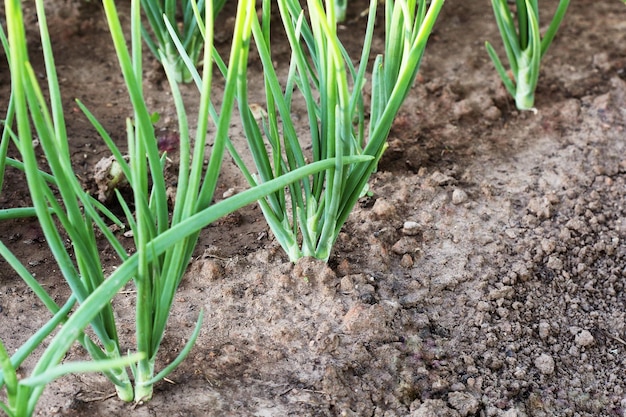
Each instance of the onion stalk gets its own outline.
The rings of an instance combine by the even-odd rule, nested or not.
[[[516,107],[520,110],[528,110],[536,112],[534,106],[536,89],[538,81],[541,61],[553,40],[567,10],[570,0],[560,0],[559,4],[551,22],[543,37],[540,32],[538,0],[516,0],[517,18],[517,27],[511,10],[506,0],[492,0],[493,10],[510,67],[511,76],[509,76],[495,50],[490,43],[486,42],[486,48],[506,89],[515,100]]]
[[[151,114],[143,96],[142,45],[139,0],[131,1],[131,28],[129,37],[122,28],[114,0],[102,0],[106,17],[133,111],[126,123],[126,157],[97,118],[80,102],[76,102],[109,149],[133,193],[127,201],[119,191],[115,193],[125,215],[117,217],[83,188],[72,167],[68,134],[44,7],[44,0],[35,0],[45,66],[47,85],[42,86],[30,63],[20,0],[5,0],[8,29],[8,54],[12,85],[11,109],[17,128],[15,133],[7,123],[2,133],[15,143],[20,159],[6,157],[6,164],[24,170],[33,206],[7,209],[0,212],[2,219],[36,215],[50,249],[61,273],[72,292],[72,299],[60,308],[0,241],[0,254],[33,290],[55,317],[45,329],[56,330],[57,324],[64,321],[28,378],[16,382],[15,368],[42,340],[41,333],[16,356],[9,358],[4,349],[0,349],[0,388],[7,387],[8,401],[3,410],[19,417],[31,415],[46,383],[68,372],[102,371],[115,386],[121,400],[139,402],[151,399],[154,385],[175,369],[190,351],[199,333],[203,314],[201,310],[194,330],[176,358],[161,370],[154,368],[176,292],[196,245],[200,231],[213,221],[303,178],[338,165],[362,162],[372,158],[364,156],[326,159],[287,173],[217,203],[213,199],[228,139],[237,86],[246,76],[245,67],[251,36],[254,0],[240,0],[221,109],[218,115],[211,103],[213,51],[212,7],[206,7],[206,39],[202,77],[195,72],[200,89],[200,102],[196,127],[191,128],[173,67],[166,63],[165,68],[178,117],[180,160],[174,208],[169,209],[164,170],[166,154],[160,152]],[[123,355],[111,299],[130,281],[136,288],[136,354]],[[102,235],[117,254],[120,264],[107,276],[98,249],[97,235]],[[65,354],[77,340],[86,349],[94,362],[59,365]],[[128,253],[119,238],[108,228],[112,224],[132,230],[134,254]],[[211,110],[216,126],[211,153],[205,165],[209,120],[206,116]],[[66,312],[76,303],[78,307],[70,315]],[[92,331],[88,335],[82,330],[89,325]],[[196,70],[188,59],[184,64]]]

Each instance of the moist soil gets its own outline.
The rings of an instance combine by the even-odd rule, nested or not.
[[[446,1],[429,43],[418,78],[391,130],[388,149],[370,183],[371,195],[359,202],[342,230],[328,265],[307,258],[292,265],[273,238],[257,205],[248,207],[206,228],[177,295],[156,368],[171,362],[189,338],[201,309],[206,315],[197,343],[183,364],[156,387],[152,401],[130,405],[115,398],[112,385],[101,375],[70,375],[49,384],[39,403],[37,415],[61,416],[626,416],[626,197],[625,125],[626,121],[626,7],[617,0],[573,1],[558,35],[543,62],[536,103],[537,113],[517,111],[501,84],[483,45],[487,39],[502,51],[489,2]],[[120,144],[124,142],[125,122],[131,111],[101,8],[97,3],[49,0],[49,17],[77,176],[97,193],[95,165],[109,153],[73,101],[80,97]],[[0,336],[11,353],[51,316],[5,261],[0,262]],[[0,223],[0,235],[60,304],[69,294],[35,219]],[[177,129],[174,107],[160,66],[146,53],[146,100],[161,116],[158,127],[165,138]],[[133,349],[135,295],[131,284],[113,300],[124,349]],[[340,34],[352,56],[357,56],[365,25],[363,1],[353,1]],[[9,168],[0,207],[28,206],[28,194],[22,174]],[[220,199],[247,186],[227,156],[217,195]],[[25,3],[34,70],[44,77],[32,3]],[[217,37],[218,46],[227,52],[235,7],[230,4],[221,16]],[[261,66],[252,53],[249,80],[261,103]],[[0,63],[0,101],[5,109],[10,85],[6,63]],[[288,62],[287,43],[276,34],[274,50],[278,64]],[[192,115],[198,98],[195,86],[182,87]],[[110,271],[119,264],[110,248],[102,247],[102,259]],[[86,359],[85,352],[75,346],[65,360]],[[243,147],[241,128],[235,123],[232,140]],[[545,17],[555,10],[557,1],[544,1]],[[19,371],[26,377],[35,361],[29,359]],[[381,49],[384,38],[377,32],[374,49]],[[294,120],[306,121],[305,114],[296,108]],[[306,139],[306,125],[299,126]]]

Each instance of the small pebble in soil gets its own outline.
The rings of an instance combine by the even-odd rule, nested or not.
[[[407,236],[414,236],[419,234],[420,230],[420,224],[414,221],[405,221],[404,225],[403,226],[402,233]]]
[[[412,253],[416,251],[418,247],[418,242],[413,238],[404,236],[397,241],[392,247],[392,252],[398,255],[403,255],[408,253]]]
[[[575,336],[575,340],[576,344],[582,347],[584,347],[592,345],[595,341],[595,340],[591,333],[587,330],[583,330]]]
[[[559,257],[555,256],[550,256],[546,265],[549,269],[551,269],[555,271],[559,271],[563,269],[563,262]]]
[[[609,71],[611,68],[611,61],[609,60],[609,56],[607,52],[603,52],[593,55],[592,60],[592,62],[594,67],[603,71]]]
[[[392,217],[395,213],[395,209],[393,205],[387,201],[383,199],[377,199],[372,209],[375,215],[381,218],[388,218]]]
[[[412,417],[457,417],[460,415],[457,411],[452,409],[448,407],[444,401],[440,399],[426,399],[423,403],[419,404],[419,400],[415,400],[410,407],[412,411],[410,415]]]
[[[412,257],[408,254],[404,254],[400,262],[400,265],[405,268],[409,268],[413,266],[414,262]]]
[[[219,263],[211,259],[203,260],[201,264],[199,273],[201,278],[202,278],[203,282],[209,282],[217,280],[224,277],[223,276],[224,273],[222,268]]]
[[[478,411],[480,405],[478,400],[472,395],[468,393],[464,392],[450,392],[448,395],[448,403],[453,409],[457,410],[460,415],[464,417],[471,415],[475,415]]]
[[[444,174],[439,171],[435,171],[429,178],[429,183],[430,181],[433,185],[440,186],[444,186],[456,183],[456,181],[453,177]]]
[[[531,213],[536,215],[540,219],[547,219],[551,217],[552,213],[552,208],[549,200],[545,197],[542,198],[534,198],[530,200],[527,206],[527,210]]]
[[[556,244],[555,240],[546,238],[543,238],[541,242],[541,247],[543,251],[547,254],[549,254],[553,253],[556,249]]]
[[[224,192],[223,191],[222,198],[226,199],[236,194],[236,189],[231,187]]]
[[[468,196],[466,192],[463,190],[458,188],[453,191],[452,196],[452,203],[456,205],[461,204],[467,201],[468,200]]]
[[[554,359],[549,355],[544,353],[535,358],[534,364],[541,373],[545,375],[549,375],[554,372],[555,364]]]
[[[353,280],[350,276],[343,276],[345,277],[341,278],[340,285],[340,291],[345,294],[350,293],[355,290],[355,286]]]

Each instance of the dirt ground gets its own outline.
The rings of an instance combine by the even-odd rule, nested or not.
[[[486,39],[502,50],[489,2],[446,1],[425,55],[419,77],[391,132],[389,149],[371,181],[372,196],[361,201],[344,227],[328,266],[307,260],[292,265],[272,237],[257,206],[247,208],[207,228],[179,291],[161,353],[160,367],[172,359],[190,335],[200,309],[206,310],[205,323],[195,348],[168,381],[157,384],[153,401],[136,407],[119,401],[104,376],[78,375],[61,378],[46,389],[37,412],[43,416],[428,416],[626,416],[626,152],[624,126],[626,122],[626,7],[619,0],[573,1],[560,31],[544,60],[537,95],[538,114],[517,112],[500,83],[484,48]],[[50,23],[67,111],[77,174],[90,185],[95,163],[108,154],[87,121],[74,106],[74,96],[83,100],[120,143],[129,107],[103,16],[98,4],[50,0]],[[13,351],[50,316],[5,262],[0,262],[0,338]],[[60,302],[69,294],[34,220],[0,223],[0,239],[9,244]],[[147,54],[146,88],[150,105],[161,114],[164,133],[176,127],[175,115],[162,75]],[[357,52],[365,22],[358,15],[367,5],[362,0],[351,2],[347,23],[340,30],[349,50]],[[131,287],[114,300],[123,340],[133,348],[133,296]],[[11,169],[0,197],[0,208],[29,204],[21,175]],[[218,195],[245,186],[228,158]],[[5,108],[10,78],[5,62],[0,64],[0,110]],[[42,71],[32,18],[32,61]],[[251,63],[251,80],[260,80],[260,64]],[[543,1],[540,6],[550,15],[558,2]],[[67,359],[82,359],[85,353],[75,347]],[[194,87],[185,87],[185,94],[193,107]],[[228,36],[217,35],[222,48],[228,45]],[[222,20],[230,25],[231,6]],[[27,16],[33,16],[32,4],[27,2]],[[30,361],[21,371],[28,375]]]

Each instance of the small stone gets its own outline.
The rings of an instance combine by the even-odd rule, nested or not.
[[[559,271],[563,269],[563,263],[561,259],[559,257],[555,256],[549,256],[548,261],[546,265],[549,268],[555,271]]]
[[[480,405],[478,400],[472,395],[468,393],[464,392],[450,392],[448,395],[448,402],[451,407],[459,412],[460,416],[465,417],[469,415],[475,415],[478,411]]]
[[[577,232],[581,234],[584,234],[589,233],[590,230],[588,225],[587,224],[584,220],[584,219],[579,216],[571,219],[567,222],[565,226],[569,229]]]
[[[410,415],[412,417],[457,417],[461,415],[458,412],[448,407],[444,401],[439,399],[427,399],[418,406],[411,404],[411,409],[413,409]],[[420,400],[415,400],[414,403],[419,401]]]
[[[458,188],[453,191],[452,196],[452,203],[456,205],[461,204],[467,201],[468,200],[468,196],[466,192],[463,190]]]
[[[412,257],[408,254],[404,254],[401,259],[400,264],[401,266],[405,268],[409,268],[413,266],[414,262]]]
[[[513,287],[511,286],[501,286],[500,288],[494,289],[489,292],[488,297],[491,300],[506,299],[511,298],[514,294],[515,292]]]
[[[209,259],[207,260],[203,260],[200,269],[200,276],[203,280],[210,281],[214,281],[219,279],[223,277],[223,270],[221,266],[214,260]]]
[[[431,383],[431,388],[432,392],[439,392],[448,391],[449,386],[449,382],[447,379],[439,377],[434,377]]]
[[[420,224],[414,221],[406,221],[403,226],[402,233],[407,236],[414,236],[419,234],[420,232]]]
[[[485,301],[479,301],[476,306],[476,309],[479,311],[484,311],[482,312],[489,311],[491,308],[489,303]]]
[[[513,263],[511,267],[511,271],[516,273],[520,280],[523,281],[527,281],[532,278],[532,275],[525,263],[521,261],[518,261]]]
[[[372,209],[377,216],[381,218],[387,218],[392,217],[395,213],[395,209],[393,205],[387,201],[383,199],[377,199]]]
[[[534,198],[530,200],[527,206],[527,210],[531,213],[536,215],[539,219],[546,219],[551,217],[552,213],[551,205],[547,198]]]
[[[353,279],[349,276],[343,276],[345,277],[341,278],[340,285],[340,291],[343,293],[350,293],[355,290],[354,289],[354,283]]]
[[[236,189],[232,187],[223,192],[222,197],[225,199],[231,197],[236,194]]]
[[[363,304],[356,304],[347,312],[343,318],[343,325],[350,333],[353,329],[357,329],[362,326],[364,313],[368,308]]]
[[[574,336],[575,336],[583,330],[582,328],[575,326],[570,326],[568,329],[569,332]]]
[[[583,330],[575,336],[575,340],[576,344],[582,347],[590,346],[590,345],[594,344],[595,340],[591,333],[587,330]]]
[[[418,242],[414,238],[408,237],[401,237],[392,247],[392,252],[398,255],[402,255],[410,253],[416,252],[418,246]]]
[[[554,240],[545,238],[541,240],[541,247],[543,251],[547,254],[549,254],[553,253],[556,249],[556,243]]]
[[[603,52],[593,55],[592,60],[593,66],[598,69],[604,71],[608,71],[610,70],[612,65],[607,52]]]
[[[544,353],[540,355],[535,359],[534,364],[539,370],[542,374],[546,375],[550,375],[554,372],[555,364],[554,359],[549,355]]]
[[[419,214],[419,220],[421,223],[422,224],[428,224],[433,222],[434,218],[434,217],[430,212],[426,211],[421,211]],[[625,225],[626,223],[626,218],[625,220]]]
[[[434,185],[440,186],[444,186],[456,183],[456,180],[452,177],[444,174],[439,171],[435,171],[429,178],[430,182],[434,183]]]

